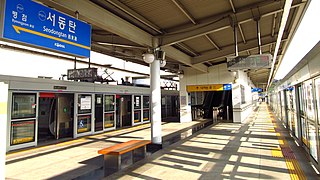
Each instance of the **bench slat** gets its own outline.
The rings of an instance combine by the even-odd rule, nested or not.
[[[104,154],[104,155],[108,154],[113,155],[120,155],[133,150],[144,146],[151,143],[151,141],[149,140],[130,140],[130,141],[119,144],[106,148],[102,149],[97,152],[100,154]]]

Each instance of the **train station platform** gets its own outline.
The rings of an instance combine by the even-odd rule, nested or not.
[[[205,122],[194,121],[189,123],[163,123],[162,128],[164,139],[182,139],[172,144],[168,144],[165,148],[150,155],[145,159],[104,179],[210,179],[316,179],[320,178],[314,171],[301,147],[297,147],[287,132],[275,118],[265,103],[261,103],[256,112],[251,114],[244,124],[226,123],[213,124],[197,132],[193,131]],[[133,139],[150,139],[150,131],[149,124],[87,137],[65,142],[7,154],[6,161],[6,179],[101,179],[102,169],[102,160],[97,153],[98,150],[115,144]]]
[[[56,143],[14,152],[7,153],[6,160],[5,175],[6,179],[71,179],[98,179],[103,176],[103,161],[97,152],[101,149],[134,139],[150,139],[151,136],[150,123],[137,126],[85,137],[64,142]],[[192,135],[192,133],[208,124],[208,120],[200,120],[187,123],[170,123],[166,122],[162,123],[162,132],[164,147],[182,139]]]
[[[308,161],[308,157],[302,152],[302,148],[297,146],[287,132],[278,121],[275,120],[271,111],[265,103],[261,103],[256,112],[253,112],[244,124],[224,123],[220,123],[206,128],[185,139],[174,144],[169,147],[157,152],[150,157],[138,163],[124,171],[120,171],[104,179],[240,179],[320,179],[320,177],[316,174]]]

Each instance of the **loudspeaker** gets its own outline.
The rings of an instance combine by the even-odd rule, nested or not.
[[[164,60],[165,58],[165,52],[161,50],[157,50],[155,53],[155,58],[158,60]]]

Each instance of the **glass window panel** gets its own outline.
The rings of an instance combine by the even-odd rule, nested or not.
[[[301,124],[302,128],[301,126],[302,136],[302,140],[304,144],[308,146],[307,139],[307,127],[305,118],[301,117]]]
[[[134,109],[141,109],[141,96],[134,96]]]
[[[304,115],[304,110],[303,101],[303,97],[302,99],[303,95],[302,86],[299,86],[298,89],[299,102],[299,106],[300,114],[303,115]]]
[[[91,115],[82,115],[78,116],[77,128],[77,132],[80,133],[88,132],[91,131]]]
[[[135,111],[134,112],[134,122],[136,123],[141,122],[141,111],[139,110]]]
[[[14,93],[13,96],[12,106],[11,117],[13,119],[28,118],[32,118],[36,117],[36,94],[18,94]]]
[[[293,128],[294,124],[291,114],[292,110],[292,91],[288,90],[287,92],[286,90],[287,102],[287,110],[288,120],[290,131],[293,132]]]
[[[316,103],[317,109],[316,107],[317,112],[318,122],[320,125],[320,109],[319,111],[320,107],[320,78],[319,78],[315,80],[315,86],[316,90],[315,88],[316,94]]]
[[[281,107],[281,120],[285,122],[286,122],[286,118],[285,114],[286,116],[285,107],[285,100],[284,95],[285,97],[284,91],[282,91],[280,92],[281,96],[281,103],[280,101]]]
[[[277,97],[278,99],[277,103],[278,101],[277,106],[277,116],[281,118],[282,118],[281,109],[281,94],[280,93],[282,92],[279,92]]]
[[[105,112],[107,112],[114,111],[115,107],[115,96],[113,95],[105,95]]]
[[[149,108],[150,104],[150,97],[148,96],[143,96],[143,108]]]
[[[164,97],[161,97],[161,105],[164,106],[166,105],[166,96],[162,96]]]
[[[318,126],[318,142],[320,142],[320,128]]]
[[[298,138],[298,127],[297,123],[298,125],[297,118],[297,111],[298,107],[297,109],[296,96],[296,90],[297,90],[295,86],[291,92],[292,92],[292,119],[294,131],[294,135]]]
[[[10,143],[11,145],[15,145],[24,143],[33,142],[35,141],[35,120],[28,120],[26,121],[15,121],[11,122],[11,136]]]
[[[150,112],[148,108],[147,110],[143,110],[143,121],[149,121],[150,119]]]
[[[114,127],[115,122],[114,121],[114,113],[105,113],[104,116],[105,128],[109,128]]]
[[[292,126],[293,130],[293,135],[297,137],[298,139],[298,133],[297,118],[297,114],[293,111],[292,110],[291,115],[292,120],[293,126],[292,124],[293,128]]]
[[[292,132],[293,130],[293,124],[291,114],[291,110],[288,110],[287,113],[287,118],[289,126],[290,131]]]
[[[305,82],[305,98],[306,110],[306,114],[309,120],[315,121],[314,112],[315,112],[314,110],[313,97],[313,93],[312,80],[308,80],[310,81]]]
[[[310,153],[313,158],[317,161],[318,161],[317,158],[317,153],[316,138],[316,133],[315,126],[313,124],[309,123],[309,134],[308,132],[309,136],[310,148]]]
[[[91,95],[87,95],[81,94],[78,97],[78,113],[80,114],[91,113],[92,106]]]
[[[172,116],[173,112],[172,113],[173,107],[172,109],[173,104],[172,100],[172,96],[167,96],[166,103],[166,113],[168,117]]]
[[[196,92],[193,92],[189,93],[190,97],[189,95],[190,99],[191,105],[197,105],[196,102]],[[162,98],[163,98],[163,97],[162,96]]]

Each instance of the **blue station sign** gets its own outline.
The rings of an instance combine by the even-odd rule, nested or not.
[[[6,0],[5,5],[4,24],[2,37],[6,39],[43,48],[60,52],[80,57],[90,57],[91,43],[91,26],[84,22],[78,20],[72,17],[37,3],[30,0]]]
[[[223,84],[223,90],[232,90],[232,84]]]
[[[262,92],[262,89],[260,88],[253,88],[252,87],[251,92]]]

